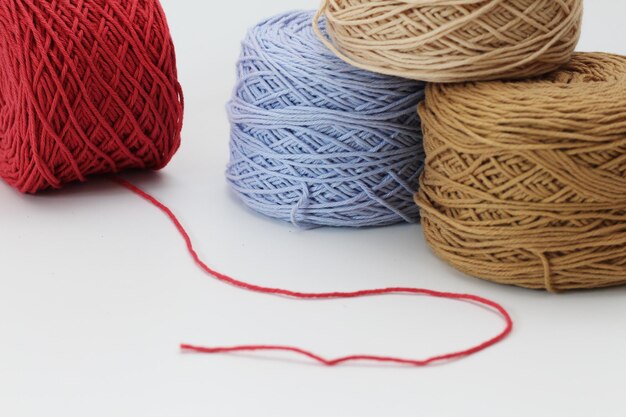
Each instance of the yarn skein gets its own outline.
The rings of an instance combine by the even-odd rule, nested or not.
[[[314,13],[307,11],[284,14],[262,22],[250,30],[242,44],[242,53],[237,66],[238,78],[233,97],[228,107],[232,127],[230,160],[226,175],[232,188],[244,203],[257,212],[307,228],[319,226],[381,226],[418,220],[419,211],[411,199],[417,188],[423,161],[421,129],[416,110],[417,104],[423,99],[424,87],[422,83],[372,73],[354,68],[337,58],[314,35],[311,24]]]
[[[41,0],[4,0],[0,9],[0,177],[21,192],[33,193],[50,188],[59,188],[68,182],[83,181],[90,175],[112,173],[131,168],[160,169],[166,165],[179,147],[183,113],[182,92],[177,77],[175,53],[165,16],[158,0],[102,0],[53,2]]]
[[[613,286],[626,283],[626,57],[606,54],[581,54],[575,54],[571,62],[558,71],[540,78],[516,82],[491,82],[450,85],[429,85],[420,113],[423,120],[427,160],[417,201],[420,206],[426,239],[436,254],[463,272],[500,283],[553,291]]]
[[[324,0],[314,22],[324,15],[328,23],[328,36],[316,29],[320,38],[339,56],[347,62],[360,68],[385,74],[433,82],[457,82],[531,77],[549,72],[568,62],[580,36],[582,13],[582,0],[356,0]]]

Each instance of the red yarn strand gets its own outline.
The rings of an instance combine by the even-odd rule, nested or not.
[[[185,351],[210,354],[265,351],[278,351],[298,354],[327,366],[335,366],[346,363],[360,361],[406,365],[421,367],[440,362],[463,358],[480,352],[502,341],[512,332],[513,326],[512,318],[504,307],[497,303],[488,299],[474,295],[435,291],[426,289],[407,287],[397,287],[361,290],[350,292],[330,292],[314,293],[293,291],[285,289],[260,286],[242,281],[216,271],[209,267],[199,256],[188,233],[174,213],[169,208],[154,197],[128,181],[118,177],[112,177],[113,181],[147,201],[164,213],[174,225],[186,244],[187,249],[193,260],[203,271],[224,283],[246,290],[254,292],[310,300],[366,297],[393,294],[412,294],[468,302],[482,305],[499,314],[505,321],[505,328],[496,336],[484,342],[470,348],[436,356],[421,360],[388,356],[366,355],[351,355],[332,359],[328,359],[309,351],[297,347],[273,345],[246,345],[227,347],[202,347],[185,344],[181,344],[181,349]]]

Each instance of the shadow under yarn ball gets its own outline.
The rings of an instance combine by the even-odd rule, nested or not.
[[[558,71],[539,78],[519,81],[428,85],[426,101],[420,108],[424,129],[424,141],[427,157],[417,202],[422,207],[422,222],[426,239],[436,254],[460,270],[473,276],[505,284],[556,291],[605,287],[626,284],[626,57],[607,54],[576,53],[571,61]]]
[[[228,106],[231,124],[230,162],[227,168],[227,180],[241,200],[255,211],[305,228],[319,226],[345,226],[354,227],[381,226],[418,220],[419,212],[413,201],[423,163],[421,128],[416,108],[423,98],[423,83],[370,73],[350,66],[333,55],[316,37],[312,28],[313,12],[296,12],[278,16],[265,21],[250,30],[242,44],[242,53],[237,66],[238,80],[232,99]]]

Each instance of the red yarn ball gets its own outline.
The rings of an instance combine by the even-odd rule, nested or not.
[[[163,10],[157,0],[2,0],[0,11],[0,175],[7,183],[23,192],[33,193],[49,188],[58,188],[68,182],[85,180],[88,175],[111,173],[133,168],[160,169],[168,163],[180,145],[183,110],[182,90],[178,82],[174,48]]]

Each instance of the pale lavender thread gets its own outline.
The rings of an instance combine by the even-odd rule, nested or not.
[[[300,227],[333,226],[367,227],[418,221],[418,209],[413,200],[424,159],[420,124],[416,109],[423,97],[424,83],[376,74],[351,67],[332,54],[316,37],[312,29],[313,11],[285,13],[265,21],[250,30],[242,44],[242,52],[238,65],[238,82],[228,108],[231,124],[231,156],[226,175],[232,188],[245,204],[257,212],[292,223]]]

